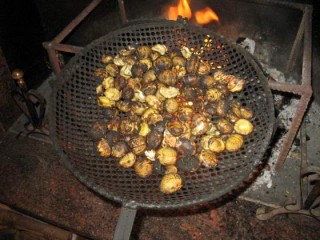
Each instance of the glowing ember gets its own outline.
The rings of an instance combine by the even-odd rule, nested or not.
[[[213,21],[219,22],[219,18],[218,16],[211,8],[207,7],[203,9],[195,12],[195,18],[197,23],[203,25],[203,24],[207,24]]]
[[[179,14],[180,15],[183,17],[190,19],[192,16],[192,14],[190,6],[188,0],[179,0],[178,4],[175,6],[170,6],[168,10],[168,19],[171,20],[176,20]]]

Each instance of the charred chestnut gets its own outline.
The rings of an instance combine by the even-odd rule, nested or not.
[[[130,120],[132,119],[127,118],[125,119],[123,119],[120,124],[119,129],[120,133],[124,135],[131,135],[137,132],[138,130],[138,123],[135,121]]]
[[[172,62],[170,58],[166,56],[161,56],[157,58],[154,62],[154,66],[156,70],[156,71],[160,71],[167,70],[171,69],[172,66]]]
[[[147,147],[150,149],[157,149],[161,144],[163,137],[163,133],[153,130],[151,131],[150,131],[148,135],[146,137]]]
[[[229,134],[233,132],[233,126],[227,119],[223,118],[222,118],[217,121],[217,127],[220,132],[224,134]]]
[[[124,156],[128,151],[129,149],[126,143],[124,142],[118,142],[112,147],[112,151],[111,154],[113,157],[120,158]]]
[[[183,122],[181,122],[177,120],[174,119],[172,120],[167,123],[167,128],[168,130],[173,136],[178,137],[184,132],[184,127],[182,123]]]
[[[98,140],[104,137],[105,137],[106,131],[106,124],[104,123],[99,123],[97,122],[93,124],[92,127],[88,133],[89,137],[94,140]]]
[[[158,79],[159,77],[159,81],[165,84],[170,86],[175,85],[175,84],[177,81],[177,76],[175,72],[171,70],[165,70],[160,73]]]
[[[195,142],[185,138],[179,138],[179,140],[177,142],[176,148],[178,152],[179,153],[183,156],[187,156],[194,155],[196,152],[196,144]]]
[[[144,59],[149,57],[152,51],[150,47],[146,46],[139,46],[138,48],[137,46],[136,52],[137,56],[141,59]]]
[[[115,78],[114,81],[114,87],[119,90],[120,90],[124,89],[127,85],[127,81],[124,77],[120,76],[119,76]]]

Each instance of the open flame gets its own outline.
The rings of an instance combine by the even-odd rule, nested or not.
[[[192,13],[188,0],[179,0],[178,4],[175,6],[170,6],[168,10],[168,19],[171,20],[176,20],[178,16],[178,15],[182,15],[181,16],[189,19],[192,17]]]
[[[207,7],[203,9],[195,12],[195,18],[197,23],[202,25],[210,23],[212,21],[214,21],[219,22],[219,18],[218,16],[211,8]]]
[[[190,0],[178,0],[178,4],[174,6],[169,6],[167,13],[167,18],[170,20],[176,20],[179,15],[188,19],[191,19],[192,15],[192,10],[190,6]],[[219,18],[217,14],[209,7],[204,7],[206,8],[196,11],[195,10],[194,16],[196,23],[202,25],[207,24],[213,21],[218,22],[219,22]]]

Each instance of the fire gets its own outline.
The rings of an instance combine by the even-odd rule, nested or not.
[[[179,15],[188,19],[191,19],[192,15],[192,11],[190,5],[190,0],[179,0],[177,5],[173,6],[169,6],[168,10],[167,11],[167,18],[170,20],[176,20]],[[201,25],[207,24],[213,21],[219,22],[219,18],[217,14],[209,7],[205,7],[205,8],[195,12],[194,15],[196,23],[200,24]]]
[[[171,20],[176,20],[178,16],[179,15],[181,15],[183,17],[190,19],[192,16],[192,14],[190,6],[188,0],[179,0],[177,6],[170,6],[168,10],[168,19]]]
[[[218,16],[211,8],[207,7],[203,9],[195,12],[195,18],[197,23],[202,25],[210,23],[212,21],[214,21],[219,22],[219,18]]]

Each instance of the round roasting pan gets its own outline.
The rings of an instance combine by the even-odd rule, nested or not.
[[[266,149],[272,134],[274,119],[274,110],[271,92],[263,73],[255,61],[248,52],[208,29],[174,21],[160,20],[153,20],[148,22],[138,23],[125,27],[110,33],[94,41],[87,46],[66,65],[59,76],[53,94],[53,105],[51,123],[51,131],[54,143],[65,165],[86,185],[106,198],[128,205],[139,207],[157,209],[163,209],[183,207],[217,199],[238,188],[259,163]],[[99,122],[105,119],[102,108],[97,105],[96,87],[102,81],[94,77],[94,72],[97,68],[102,67],[101,59],[102,55],[108,53],[114,55],[120,50],[130,45],[153,45],[158,43],[164,44],[170,49],[179,48],[183,45],[203,52],[201,58],[214,63],[213,67],[238,76],[246,81],[245,89],[241,93],[234,94],[234,98],[253,109],[254,113],[253,123],[255,127],[253,133],[246,137],[244,147],[237,153],[223,153],[219,155],[219,164],[213,168],[201,168],[195,172],[179,172],[185,182],[182,190],[169,195],[159,192],[159,186],[162,175],[156,173],[145,179],[141,178],[134,173],[132,169],[122,169],[114,158],[101,158],[96,151],[96,143],[87,135],[94,122]],[[212,39],[212,45],[204,45],[204,38]]]

